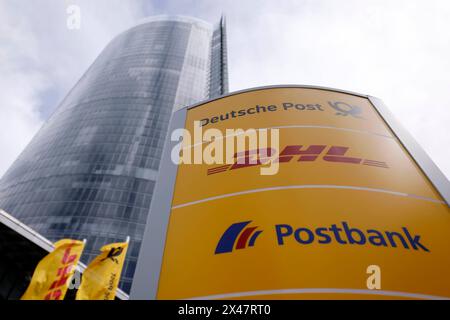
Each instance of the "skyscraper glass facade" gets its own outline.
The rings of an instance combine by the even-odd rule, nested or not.
[[[216,27],[194,18],[161,16],[148,19],[114,38],[81,78],[0,181],[0,207],[52,241],[64,238],[87,239],[87,246],[82,261],[89,262],[104,244],[124,240],[128,234],[131,239],[120,287],[128,292],[130,287],[158,172],[159,164],[169,121],[173,111],[180,107],[225,93],[228,85],[226,68],[225,22],[222,18]]]

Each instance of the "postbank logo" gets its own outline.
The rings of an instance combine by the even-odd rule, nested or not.
[[[309,145],[287,145],[274,161],[279,163],[324,161],[345,164],[364,165],[387,169],[389,167],[387,163],[383,161],[348,156],[347,153],[350,148],[345,146]],[[235,153],[234,156],[234,163],[211,168],[207,170],[207,175],[210,175],[232,170],[244,168],[252,166],[262,165],[270,161],[270,157],[275,154],[274,148],[266,148],[264,149],[258,149]]]
[[[231,252],[235,249],[243,249],[247,247],[253,247],[257,238],[262,232],[262,230],[256,230],[258,226],[246,227],[253,221],[249,221],[239,222],[231,225],[224,233],[221,237],[216,247],[215,254],[219,254]]]
[[[346,246],[369,246],[411,250],[413,251],[430,252],[428,245],[423,243],[421,239],[421,235],[413,233],[406,227],[402,227],[397,230],[388,230],[373,228],[365,229],[352,225],[345,221],[329,225],[312,227],[308,226],[294,226],[290,224],[275,224],[268,232],[272,231],[273,238],[275,246],[282,246],[294,244],[303,246],[314,244],[322,245],[329,244],[334,244]],[[253,221],[245,221],[232,224],[224,233],[221,237],[216,247],[215,254],[228,253],[233,251],[233,249],[242,249],[248,247],[253,247],[258,236],[261,234],[262,230],[254,231],[259,227],[246,227]]]

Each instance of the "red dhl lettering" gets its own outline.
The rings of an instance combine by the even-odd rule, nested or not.
[[[49,289],[49,293],[45,296],[45,300],[60,300],[62,295],[62,291],[61,287],[67,283],[69,277],[75,262],[78,256],[75,254],[71,255],[71,246],[69,246],[64,252],[61,262],[63,265],[62,267],[58,268],[57,275],[59,278],[52,283]]]
[[[290,145],[285,147],[278,157],[278,158],[272,161],[281,163],[296,162],[311,162],[321,160],[329,162],[350,164],[363,165],[385,168],[389,168],[386,162],[355,157],[348,156],[346,155],[350,147],[338,146],[316,145],[303,146],[305,145]],[[235,162],[232,164],[228,164],[208,169],[206,175],[210,175],[227,171],[261,165],[267,163],[274,152],[270,147],[266,149],[258,149],[237,153],[234,156]],[[323,152],[327,149],[326,153]]]

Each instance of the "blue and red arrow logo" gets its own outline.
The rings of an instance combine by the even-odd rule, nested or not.
[[[261,234],[262,230],[255,231],[258,227],[245,227],[252,221],[241,222],[232,224],[224,233],[218,243],[215,252],[217,254],[232,252],[234,248],[237,249],[242,249],[248,247],[253,247],[258,236]]]

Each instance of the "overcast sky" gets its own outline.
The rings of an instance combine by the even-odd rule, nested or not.
[[[381,98],[449,178],[450,174],[450,65],[450,1],[381,0],[377,1],[345,0],[240,0],[219,1],[207,0],[161,0],[157,1],[123,0],[16,0],[12,1],[0,0],[0,176],[4,173],[49,115],[109,41],[117,34],[143,17],[158,14],[180,14],[194,16],[215,23],[223,12],[227,16],[230,87],[231,91],[257,86],[275,84],[302,84],[328,86],[373,95]],[[68,15],[65,10],[73,3],[81,8],[81,29],[69,30],[66,25]]]

